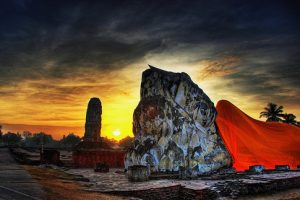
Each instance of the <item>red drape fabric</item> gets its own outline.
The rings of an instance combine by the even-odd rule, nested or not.
[[[216,121],[218,127],[224,142],[233,158],[233,167],[240,171],[247,169],[252,165],[263,165],[268,169],[274,169],[274,165],[283,165],[288,164],[292,168],[296,168],[300,163],[300,128],[292,125],[276,122],[264,122],[253,119],[244,113],[230,102],[225,100],[221,100],[217,104],[216,108],[218,113]]]

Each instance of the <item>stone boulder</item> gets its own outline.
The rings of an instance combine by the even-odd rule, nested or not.
[[[214,105],[209,98],[191,79],[186,73],[177,73],[169,72],[150,66],[151,67],[143,72],[140,93],[140,101],[133,115],[133,131],[135,139],[134,143],[125,156],[125,168],[135,165],[142,165],[150,167],[151,172],[162,172],[177,171],[181,168],[187,169],[192,174],[197,175],[210,172],[231,166],[232,160],[219,134],[215,124],[216,112]]]

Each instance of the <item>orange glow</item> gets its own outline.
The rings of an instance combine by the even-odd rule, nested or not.
[[[222,100],[217,103],[217,125],[221,133],[221,135],[226,145],[234,159],[234,167],[238,170],[243,170],[248,169],[249,166],[254,165],[263,165],[269,169],[274,169],[274,165],[289,165],[293,168],[300,164],[300,128],[289,124],[274,122],[263,122],[253,119],[244,113],[228,101]]]
[[[17,132],[21,133],[24,131],[28,131],[32,133],[36,133],[43,132],[49,134],[51,134],[54,139],[61,139],[63,135],[67,135],[68,133],[83,133],[84,131],[84,127],[75,127],[67,126],[69,127],[63,126],[52,126],[38,125],[34,125],[14,124],[1,124],[3,125],[3,129],[2,131],[6,133],[6,132],[10,131],[11,132],[17,133]],[[84,136],[81,134],[80,134],[80,136]]]
[[[57,81],[55,83],[50,80],[31,80],[25,81],[16,86],[1,88],[0,90],[12,94],[11,96],[0,96],[0,107],[1,113],[0,118],[0,122],[3,126],[3,132],[11,131],[16,132],[30,131],[34,133],[42,131],[52,135],[56,139],[62,138],[62,136],[72,132],[79,136],[83,136],[84,132],[85,119],[87,106],[89,99],[93,97],[99,97],[102,103],[102,121],[101,136],[119,140],[127,136],[133,136],[132,129],[132,120],[133,112],[139,101],[139,85],[141,72],[137,70],[133,72],[118,70],[120,71],[105,73],[98,73],[91,71],[81,78],[75,77],[71,82],[67,80]],[[115,129],[119,129],[121,132],[118,136],[111,134]],[[132,76],[138,77],[132,81]],[[44,88],[36,88],[40,85]]]
[[[268,100],[264,101],[259,100],[256,96],[246,95],[242,95],[234,90],[230,89],[231,82],[222,78],[223,74],[219,71],[218,76],[210,76],[210,67],[213,63],[203,60],[202,62],[188,63],[178,60],[180,56],[161,57],[157,58],[151,56],[146,57],[146,61],[128,66],[122,68],[114,71],[98,71],[92,68],[85,68],[81,70],[80,76],[75,74],[72,79],[60,79],[50,80],[46,79],[30,80],[25,80],[14,85],[6,86],[0,86],[0,91],[8,95],[0,95],[0,124],[4,124],[3,128],[3,131],[8,131],[21,132],[26,130],[34,132],[38,132],[42,131],[53,135],[54,138],[59,139],[64,135],[73,132],[82,137],[84,133],[85,118],[88,100],[92,97],[99,97],[102,103],[102,123],[101,136],[119,140],[127,136],[133,136],[132,129],[132,120],[133,112],[138,104],[140,97],[140,85],[142,72],[149,67],[144,63],[150,63],[156,66],[170,66],[161,68],[163,69],[178,72],[184,71],[190,75],[193,81],[215,102],[222,98],[226,98],[247,112],[252,117],[257,118]],[[300,117],[300,106],[289,105],[282,102],[275,102],[285,106],[285,112],[290,112]],[[235,62],[235,59],[227,61],[217,61],[218,65]],[[121,133],[118,137],[111,133],[116,129],[120,129]],[[29,125],[25,127],[17,124],[26,124]],[[203,81],[202,74],[206,75]],[[224,73],[227,74],[231,72],[231,70]],[[205,69],[204,73],[201,69]],[[4,125],[11,124],[10,126]]]

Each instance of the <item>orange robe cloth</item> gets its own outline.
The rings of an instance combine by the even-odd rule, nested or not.
[[[263,165],[268,169],[274,169],[275,165],[288,165],[294,169],[300,164],[300,128],[296,126],[278,122],[264,122],[253,119],[244,113],[230,102],[225,100],[221,100],[217,104],[216,108],[218,113],[216,120],[216,122],[224,142],[233,158],[233,166],[238,171],[246,170],[252,165]]]

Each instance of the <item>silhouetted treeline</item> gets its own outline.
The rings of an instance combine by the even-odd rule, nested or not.
[[[12,146],[28,147],[37,148],[41,147],[56,148],[71,149],[81,141],[80,137],[70,132],[67,136],[63,136],[62,140],[57,140],[53,139],[51,135],[42,132],[33,134],[27,131],[24,131],[23,134],[10,132],[3,134],[0,128],[0,144],[5,145]]]
[[[131,147],[132,144],[134,140],[134,139],[135,138],[131,137],[128,136],[124,138],[119,141],[119,146],[124,149],[126,150]]]
[[[71,149],[77,145],[81,140],[81,138],[73,133],[69,133],[69,134],[63,136],[62,139],[58,140],[53,139],[51,135],[42,132],[38,133],[32,133],[28,131],[24,131],[22,134],[18,133],[7,132],[6,134],[2,133],[2,127],[0,124],[0,146],[3,145],[16,146],[34,148],[39,148],[43,146],[43,147],[48,148],[52,148]],[[110,139],[106,137],[101,137],[102,140],[107,144],[112,147],[117,148],[127,149],[131,144],[133,140],[133,138],[129,136],[125,138],[119,141],[119,142],[113,139]]]
[[[262,117],[266,118],[266,122],[281,122],[291,124],[296,126],[300,126],[300,122],[296,121],[296,117],[294,114],[290,113],[284,113],[283,108],[285,107],[281,106],[276,105],[278,104],[272,103],[268,103],[266,107],[263,109],[265,110],[260,113],[260,118]]]

